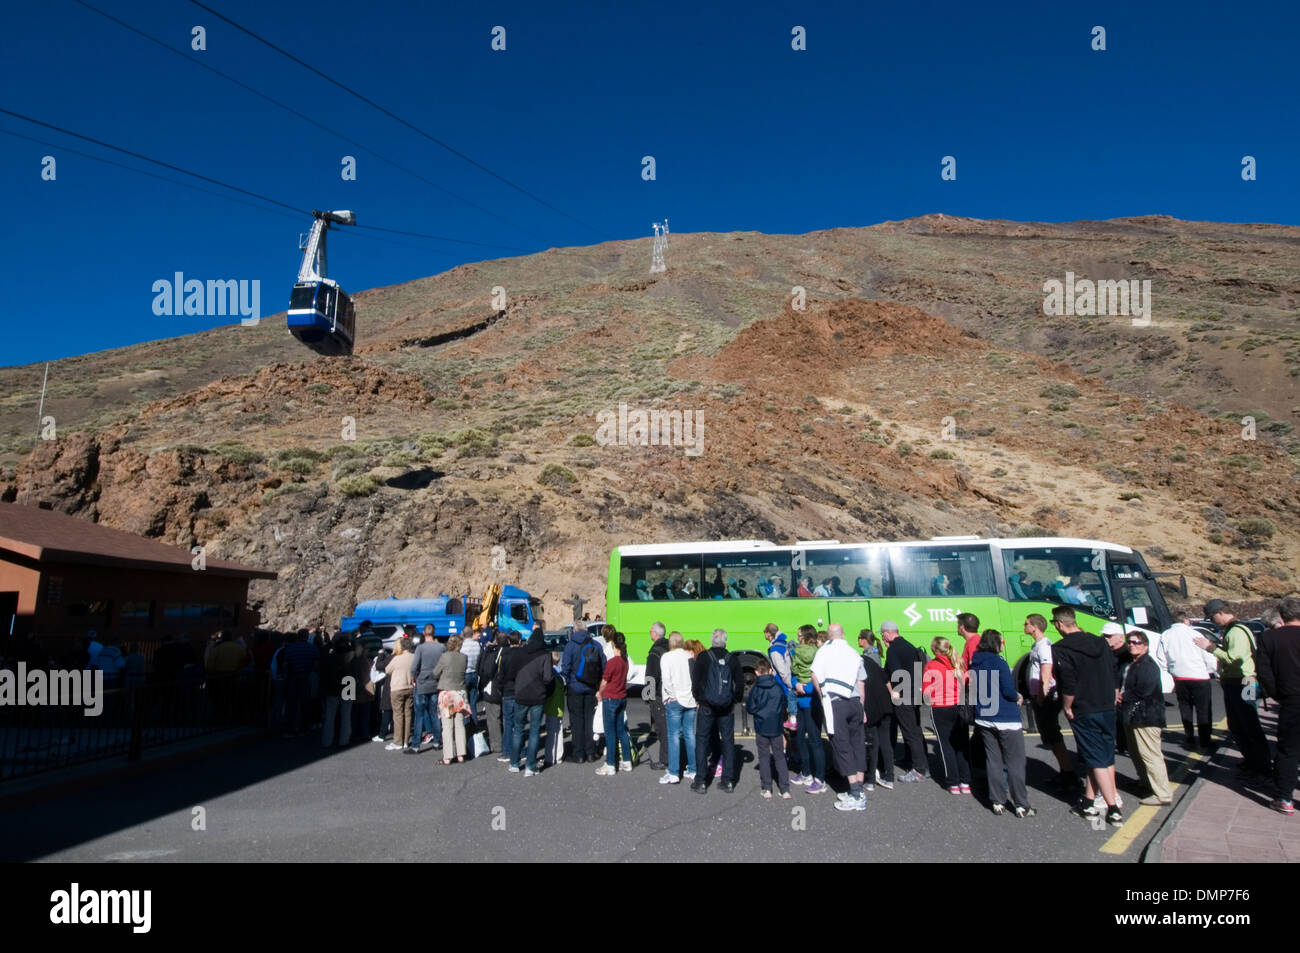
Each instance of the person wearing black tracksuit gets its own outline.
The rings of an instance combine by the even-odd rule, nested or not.
[[[866,757],[866,786],[869,791],[874,787],[874,780],[878,775],[883,785],[892,786],[894,779],[894,754],[890,736],[890,719],[894,708],[884,670],[871,652],[863,652],[862,656],[867,677],[864,688],[865,737]]]
[[[922,665],[920,653],[910,642],[900,637],[896,624],[887,621],[881,625],[881,634],[887,645],[885,667],[885,673],[891,686],[895,685],[895,674],[901,672],[906,675],[897,680],[907,694],[895,700],[890,717],[893,723],[888,730],[892,749],[895,728],[901,731],[911,760],[910,770],[898,779],[902,781],[918,782],[927,779],[930,773],[920,721],[919,707],[914,700],[920,689]]]

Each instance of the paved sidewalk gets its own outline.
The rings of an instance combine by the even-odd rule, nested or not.
[[[1279,814],[1267,807],[1272,795],[1270,783],[1242,783],[1235,778],[1235,767],[1241,763],[1241,755],[1234,745],[1225,740],[1211,760],[1202,768],[1180,816],[1172,821],[1172,829],[1163,837],[1159,861],[1163,863],[1225,863],[1300,862],[1300,817]],[[1268,735],[1273,739],[1277,713],[1260,710],[1261,720]]]

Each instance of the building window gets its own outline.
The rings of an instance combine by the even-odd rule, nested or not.
[[[85,623],[95,623],[106,627],[111,615],[111,602],[107,600],[74,599],[68,602],[65,610],[67,619]]]
[[[238,603],[226,603],[170,602],[164,604],[163,617],[168,625],[189,624],[216,628],[234,625],[237,619]]]
[[[121,621],[123,625],[149,627],[153,622],[153,602],[136,600],[134,601],[125,601],[122,606],[121,613]]]

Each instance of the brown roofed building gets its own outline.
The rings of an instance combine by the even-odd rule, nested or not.
[[[31,632],[56,639],[83,636],[90,631],[124,640],[156,640],[169,633],[203,637],[222,628],[248,632],[258,622],[246,609],[248,585],[252,579],[276,579],[275,573],[208,557],[204,569],[195,569],[196,558],[190,551],[39,507],[0,502],[0,637]]]

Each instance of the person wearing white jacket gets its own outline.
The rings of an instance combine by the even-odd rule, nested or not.
[[[697,703],[693,695],[691,670],[693,658],[685,648],[682,633],[674,631],[669,636],[669,649],[661,659],[662,694],[667,722],[668,759],[666,772],[660,780],[661,784],[679,784],[680,755],[681,745],[685,740],[687,755],[686,779],[694,781],[696,768],[695,739],[695,719]]]
[[[1209,747],[1211,742],[1212,716],[1210,677],[1216,671],[1217,663],[1213,655],[1201,649],[1195,642],[1201,634],[1185,622],[1177,622],[1161,634],[1156,656],[1156,663],[1172,676],[1184,730],[1186,747],[1191,748],[1199,741],[1200,747]],[[1193,716],[1195,712],[1197,733],[1193,732]]]

